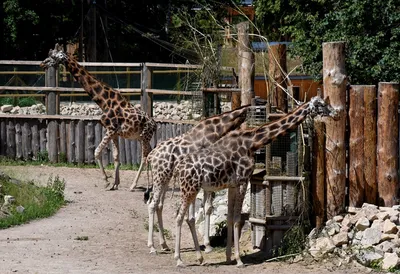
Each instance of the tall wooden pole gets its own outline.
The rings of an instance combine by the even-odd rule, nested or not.
[[[319,228],[323,226],[325,220],[326,210],[325,211],[326,203],[326,199],[325,194],[326,190],[325,183],[325,125],[321,119],[316,118],[314,121],[314,138],[312,139],[313,151],[312,161],[313,175],[312,190],[313,206],[313,210],[315,218],[315,227]]]
[[[377,170],[378,184],[379,205],[384,206],[392,206],[397,203],[398,177],[398,140],[399,134],[398,115],[399,93],[399,83],[386,83],[380,82],[378,88],[378,127],[377,131],[378,135],[377,140],[377,158],[378,166]]]
[[[332,107],[339,111],[340,119],[336,120],[329,118],[324,119],[326,127],[326,150],[325,157],[326,161],[327,211],[327,218],[329,219],[344,211],[345,201],[346,173],[345,127],[346,121],[346,88],[347,80],[345,68],[345,42],[330,42],[328,43],[323,43],[323,73],[324,95],[325,100],[329,101]]]
[[[278,44],[274,45],[270,45],[268,48],[268,59],[269,63],[268,76],[268,92],[269,92],[268,96],[270,99],[272,105],[285,112],[289,111],[288,110],[288,106],[287,95],[283,89],[287,90],[287,80],[285,79],[287,71],[286,44]]]
[[[372,204],[377,204],[378,193],[377,174],[376,168],[377,166],[377,155],[376,151],[377,139],[377,94],[375,85],[365,85],[364,88],[364,106],[365,110],[364,121],[364,167],[365,189],[365,202]]]
[[[349,205],[355,207],[361,207],[365,200],[365,196],[364,159],[364,114],[365,116],[364,107],[364,86],[354,85],[349,89],[349,120],[350,130],[349,153]]]
[[[254,98],[254,85],[255,63],[255,59],[254,54],[251,50],[249,35],[249,22],[242,22],[237,25],[238,33],[238,63],[239,77],[238,86],[242,89],[241,96],[241,105],[251,104],[251,99]]]

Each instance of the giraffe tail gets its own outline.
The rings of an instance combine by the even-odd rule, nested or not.
[[[145,192],[144,193],[144,201],[146,204],[150,203],[151,199],[152,199],[152,195],[153,185],[152,186],[153,180],[153,175],[152,171],[150,171],[150,164],[148,158],[146,159],[147,171],[146,169],[147,178],[147,188]],[[150,177],[151,175],[151,184],[150,181]],[[152,174],[150,175],[149,173],[150,173]]]

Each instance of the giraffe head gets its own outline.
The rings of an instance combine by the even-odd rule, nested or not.
[[[332,107],[329,102],[329,98],[328,96],[325,100],[320,97],[321,96],[316,96],[311,98],[309,106],[309,115],[313,117],[318,116],[316,115],[324,116],[328,116],[334,119],[335,120],[339,120],[340,116],[337,110]]]
[[[67,54],[63,51],[63,46],[57,43],[54,49],[50,49],[48,56],[40,65],[40,67],[45,68],[58,66],[60,64],[65,62],[68,58]]]

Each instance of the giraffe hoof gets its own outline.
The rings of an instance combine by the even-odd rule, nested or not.
[[[156,250],[153,248],[152,248],[149,253],[150,254],[155,255],[159,254],[157,252],[157,250]]]
[[[242,261],[238,261],[236,265],[237,268],[244,268],[245,267],[245,263],[244,265]]]
[[[207,254],[213,251],[213,248],[209,245],[208,244],[205,248],[204,252]]]
[[[177,262],[177,267],[180,268],[184,268],[187,266],[180,260],[178,261]]]

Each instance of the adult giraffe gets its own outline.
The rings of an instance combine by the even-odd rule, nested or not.
[[[115,170],[115,177],[114,182],[110,190],[117,189],[120,182],[119,171],[120,162],[119,161],[119,151],[118,136],[127,139],[137,140],[140,142],[142,151],[141,163],[138,171],[133,183],[136,186],[145,161],[152,148],[151,149],[150,141],[156,130],[156,122],[143,111],[135,107],[121,95],[119,91],[114,89],[105,83],[98,80],[93,76],[70,55],[65,53],[62,46],[56,44],[55,48],[50,50],[48,56],[40,65],[42,68],[46,68],[59,65],[64,64],[73,77],[81,84],[83,88],[97,105],[102,109],[103,113],[100,121],[102,125],[106,130],[106,134],[96,149],[94,155],[106,182],[105,188],[109,187],[108,177],[104,169],[100,156],[102,151],[108,144],[111,139],[113,146],[113,155]]]
[[[148,206],[149,214],[148,246],[150,249],[150,253],[156,253],[153,240],[154,214],[156,211],[159,225],[159,239],[162,250],[169,250],[164,237],[163,228],[162,213],[165,196],[170,181],[176,164],[180,158],[189,153],[193,153],[204,148],[209,147],[225,135],[241,126],[246,119],[249,106],[242,106],[240,108],[204,119],[199,122],[190,130],[184,134],[173,138],[168,139],[158,144],[151,152],[148,156],[147,161],[150,165],[153,180],[151,186],[153,194]],[[210,216],[212,212],[212,195],[207,195],[210,193],[205,193],[204,198],[205,225],[204,237],[205,253],[212,251],[209,236]],[[133,184],[130,189],[133,190],[134,186]]]
[[[228,230],[226,256],[227,263],[231,262],[232,232],[234,224],[234,234],[235,257],[238,267],[243,266],[240,256],[239,247],[239,235],[242,204],[246,193],[247,185],[254,170],[254,153],[278,137],[299,124],[309,115],[313,116],[320,115],[338,118],[337,112],[332,107],[319,97],[314,97],[309,101],[279,120],[251,129],[239,129],[232,131],[208,148],[184,156],[175,167],[174,175],[179,184],[181,192],[181,202],[176,221],[175,259],[177,260],[177,266],[183,266],[180,254],[181,228],[183,220],[189,206],[195,199],[198,192],[201,188],[206,192],[213,192],[228,188],[228,209],[227,222]],[[193,212],[189,212],[188,221],[194,242],[198,261],[202,263],[203,259],[198,242],[195,226]]]

